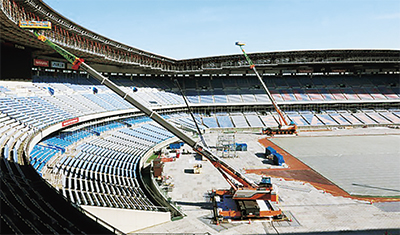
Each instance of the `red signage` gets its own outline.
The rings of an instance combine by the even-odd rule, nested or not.
[[[342,73],[346,72],[346,69],[332,69],[332,72],[337,72]]]
[[[34,59],[34,66],[45,67],[49,67],[49,61],[44,60],[40,59]]]
[[[300,69],[299,68],[298,73],[311,73],[314,71],[311,69]]]
[[[76,118],[70,119],[62,122],[62,127],[68,126],[79,122],[79,118],[77,116]]]

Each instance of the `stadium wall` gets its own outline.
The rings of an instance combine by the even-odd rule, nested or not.
[[[149,227],[167,222],[169,222],[171,217],[170,212],[163,212],[145,211],[133,210],[114,208],[98,207],[92,206],[80,206],[84,209],[94,214],[111,225],[117,228],[124,233],[128,233]]]

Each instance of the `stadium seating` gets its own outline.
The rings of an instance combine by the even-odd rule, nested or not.
[[[231,118],[233,123],[235,127],[240,128],[244,128],[249,127],[249,125],[246,120],[246,118],[242,115],[238,114],[240,115],[232,115]]]
[[[102,85],[98,84],[95,80],[75,74],[71,75],[64,74],[57,76],[34,76],[32,84],[28,82],[21,87],[29,87],[28,96],[19,97],[12,86],[2,86],[1,105],[0,109],[5,123],[15,120],[29,127],[42,129],[48,126],[74,117],[103,112],[128,109],[135,109],[134,107]],[[349,101],[358,102],[377,100],[383,101],[400,99],[400,90],[392,85],[395,76],[388,75],[382,76],[368,76],[362,80],[357,77],[297,77],[289,77],[285,78],[275,77],[264,77],[265,81],[270,85],[272,95],[280,103],[313,102]],[[187,83],[186,95],[190,103],[200,104],[219,103],[271,103],[263,90],[259,88],[255,89],[257,82],[254,76],[238,76],[225,79],[217,78],[210,80],[204,77],[191,84]],[[140,91],[135,93],[131,91],[131,95],[150,106],[165,107],[172,105],[184,105],[183,99],[178,92],[174,91],[174,85],[170,80],[160,77],[149,80],[133,80],[116,77],[114,79],[128,91],[133,87],[138,87]],[[386,124],[398,123],[397,115],[389,111],[386,116],[381,119],[375,116],[362,113],[346,114],[314,114],[314,120],[307,115],[290,114],[289,118],[294,120],[299,125],[345,125],[350,124],[363,125]],[[238,126],[247,126],[247,122],[239,121],[240,117],[228,118],[214,117],[202,117],[202,122],[205,126],[214,128],[218,127],[227,128]],[[277,120],[268,118],[267,123],[257,122],[256,126],[273,124]],[[49,95],[45,90],[51,86],[55,91],[55,95]],[[95,86],[99,92],[94,94],[91,88]],[[159,90],[161,87],[170,89],[169,91]],[[187,124],[187,128],[194,128],[193,124]],[[232,89],[239,84],[241,89]],[[189,118],[187,123],[193,122]],[[68,82],[64,82],[67,78]]]
[[[204,125],[209,128],[218,128],[219,126],[215,118],[215,116],[210,116],[212,117],[203,117],[202,120]]]
[[[139,177],[139,168],[142,157],[156,145],[174,136],[140,113],[137,109],[84,72],[59,69],[50,64],[46,67],[34,67],[32,80],[10,81],[18,78],[7,75],[0,83],[0,234],[102,234],[117,233],[114,227],[107,225],[110,231],[101,226],[106,224],[76,205],[87,205],[103,207],[155,211],[160,209],[141,184]],[[148,74],[142,75],[113,73],[105,75],[141,103],[157,110],[172,123],[186,131],[197,131],[196,124],[202,132],[207,128],[257,128],[279,125],[278,113],[271,111],[271,103],[255,75],[247,74],[248,66],[243,60],[226,62],[224,58],[236,58],[236,55],[197,59],[196,66],[189,62],[182,70],[182,62],[126,46],[85,29],[58,14],[41,1],[16,1],[2,0],[2,49],[17,51],[19,53],[5,53],[4,58],[11,58],[7,62],[16,66],[4,69],[7,73],[20,65],[22,71],[32,66],[32,59],[59,60],[39,41],[33,39],[31,33],[23,32],[16,24],[22,20],[50,20],[53,25],[52,30],[41,31],[48,39],[80,55],[90,63],[99,63],[105,68],[134,69]],[[300,59],[296,52],[285,61],[285,53],[267,53],[271,64],[263,72],[282,69],[279,76],[265,74],[263,78],[277,102],[283,106],[288,118],[302,128],[400,125],[400,111],[396,103],[400,98],[398,67],[385,68],[388,62],[398,63],[397,55],[388,58],[384,55],[398,52],[387,50],[378,57],[372,53],[357,50],[355,54],[359,59],[323,56],[314,60]],[[296,66],[301,70],[308,70],[308,66],[325,72],[348,63],[358,75],[320,75],[294,76],[283,70]],[[176,86],[175,79],[179,81],[190,104],[195,107],[196,112],[194,121],[185,111],[184,100]],[[63,126],[66,120],[90,120],[75,126]],[[49,187],[48,175],[59,181],[56,187]],[[370,76],[363,73],[369,69],[375,71]],[[29,141],[38,142],[35,146],[26,145]],[[262,54],[255,64],[266,59]],[[191,74],[179,74],[181,70]],[[386,71],[397,74],[382,74]]]
[[[73,206],[56,192],[54,188],[48,186],[40,176],[35,173],[30,165],[23,166],[13,163],[2,157],[0,159],[0,186],[1,228],[2,234],[24,234],[28,233],[35,234],[90,234],[94,233],[99,234],[110,234],[112,230],[108,230],[93,220]],[[53,200],[45,200],[49,198]]]
[[[140,210],[157,210],[157,206],[152,203],[139,186],[138,179],[138,165],[141,158],[151,147],[174,136],[155,123],[149,122],[149,118],[131,118],[121,122],[113,122],[103,125],[98,125],[72,132],[65,132],[58,136],[45,139],[35,146],[30,154],[30,164],[41,174],[54,174],[62,176],[62,194],[72,202],[79,205],[87,205]],[[107,136],[101,139],[97,138],[93,140],[79,144],[79,140],[112,130]],[[62,155],[70,145],[78,143],[76,156]],[[53,164],[54,168],[49,169],[45,168],[47,162],[58,154]],[[123,122],[136,125],[136,127],[124,128]]]
[[[393,76],[387,75],[382,80],[372,77],[361,80],[357,77],[332,76],[323,78],[317,77],[313,78],[303,77],[299,78],[289,77],[285,78],[275,77],[265,77],[273,96],[278,102],[289,103],[300,102],[349,101],[394,100],[400,98],[399,87],[392,88],[390,82]],[[103,111],[109,111],[135,108],[105,87],[98,84],[95,80],[75,75],[68,79],[69,83],[58,83],[68,75],[59,75],[62,77],[36,76],[33,80],[33,85],[42,93],[38,95],[32,95],[27,98],[5,98],[23,105],[26,99],[34,99],[35,104],[44,108],[54,106],[60,109],[59,115],[85,114]],[[214,78],[208,82],[207,77],[197,80],[193,83],[186,84],[185,94],[189,102],[194,104],[225,103],[250,103],[271,102],[252,76],[239,76],[220,81]],[[178,91],[170,81],[166,82],[164,78],[156,77],[150,80],[141,81],[115,77],[114,80],[118,81],[128,93],[140,101],[151,106],[164,107],[170,105],[184,105],[183,99]],[[42,94],[49,86],[56,90],[53,96]],[[138,92],[132,92],[132,87],[138,87]],[[98,89],[98,93],[94,94],[92,88]],[[8,95],[11,90],[4,86]],[[167,87],[167,90],[161,90],[160,87]]]
[[[234,126],[229,116],[228,117],[226,113],[221,113],[218,115],[216,115],[217,120],[219,125],[219,127],[226,128],[230,128],[234,127]]]
[[[64,132],[57,136],[45,139],[35,146],[30,154],[30,158],[29,161],[33,167],[37,170],[39,174],[42,174],[42,170],[49,160],[57,154],[63,154],[69,146],[80,141],[81,140],[91,136],[96,136],[106,131],[107,131],[125,126],[122,123],[117,122],[113,123],[108,123],[100,125],[93,126],[88,129],[83,129],[76,131],[68,132]]]
[[[154,146],[172,137],[172,134],[151,121],[150,117],[138,116],[60,133],[45,139],[34,146],[27,159],[31,166],[28,171],[35,171],[41,175],[54,174],[60,177],[62,186],[60,191],[66,199],[76,204],[128,209],[158,211],[158,207],[142,189],[138,180],[138,167],[142,156]],[[138,110],[123,99],[92,79],[76,75],[37,76],[31,81],[19,82],[17,86],[10,83],[0,86],[0,142],[4,174],[8,174],[7,164],[22,172],[14,162],[21,161],[18,151],[24,140],[35,132],[72,118],[119,110]],[[290,77],[286,79],[278,77],[268,77],[264,78],[271,90],[273,96],[280,104],[313,103],[351,102],[394,101],[400,98],[399,88],[392,85],[393,76],[373,76],[367,77],[364,84],[359,78],[345,77],[318,77],[308,78]],[[184,82],[186,96],[191,104],[206,106],[210,104],[222,105],[271,104],[270,100],[253,76],[237,76],[225,79],[217,78],[210,80],[206,78],[198,79],[194,83]],[[360,109],[354,110],[338,109],[311,111],[306,110],[286,111],[287,117],[297,125],[305,128],[312,127],[369,126],[400,124],[400,109]],[[174,107],[185,107],[184,101],[173,82],[161,77],[139,80],[114,77],[118,84],[127,92],[144,104],[153,107],[163,108]],[[194,115],[201,131],[207,128],[258,128],[278,125],[279,121],[277,113],[273,112],[220,112]],[[20,217],[14,223],[15,218],[3,216],[2,223],[13,231],[18,231],[19,222],[33,231],[43,231],[52,233],[59,231],[68,231],[67,225],[48,226],[43,220],[38,220],[31,226],[29,220]],[[197,131],[195,123],[187,113],[170,113],[161,115],[177,126],[190,131]],[[20,200],[13,201],[2,193],[2,208],[19,213],[38,214],[31,209],[20,209]],[[4,180],[1,185],[10,188],[12,192],[19,191]],[[74,145],[75,152],[74,156],[63,154]],[[49,87],[54,90],[54,94],[49,94]],[[37,205],[33,203],[25,207],[29,208]],[[132,87],[137,87],[139,91],[133,92]],[[95,86],[98,92],[92,91]],[[17,188],[31,187],[26,185]],[[103,133],[102,138],[96,138]]]

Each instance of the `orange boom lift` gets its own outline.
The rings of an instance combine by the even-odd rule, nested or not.
[[[262,130],[263,134],[269,135],[282,134],[296,134],[297,132],[297,127],[293,122],[289,124],[279,107],[277,103],[271,94],[269,90],[266,85],[257,71],[255,67],[255,65],[252,61],[248,56],[242,47],[246,44],[240,42],[236,42],[235,45],[239,46],[243,53],[246,59],[250,66],[250,69],[254,69],[253,70],[260,82],[267,95],[271,101],[274,108],[278,114],[279,116],[279,124],[277,128],[271,127],[263,128]]]

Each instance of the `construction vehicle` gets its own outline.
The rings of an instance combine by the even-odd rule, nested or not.
[[[80,68],[84,70],[90,75],[128,102],[133,105],[156,122],[169,131],[188,145],[196,152],[208,159],[227,181],[231,185],[231,189],[223,190],[216,190],[212,192],[212,199],[215,203],[214,212],[214,218],[217,223],[225,218],[232,219],[265,218],[279,218],[283,215],[281,210],[274,205],[278,200],[278,196],[272,184],[257,184],[246,177],[241,173],[233,168],[220,158],[213,154],[209,148],[201,143],[194,140],[186,134],[160,116],[159,114],[136,100],[128,93],[119,88],[118,86],[85,63],[83,59],[79,58],[47,39],[44,35],[40,35],[37,31],[32,31],[37,38],[48,45],[60,54],[69,62],[73,64],[72,68],[76,70]],[[235,184],[234,180],[238,181]],[[217,202],[219,199],[219,205]]]
[[[245,44],[240,42],[236,42],[235,45],[239,46],[243,53],[246,59],[250,66],[250,69],[252,69],[256,75],[267,95],[271,101],[274,108],[278,114],[278,121],[279,123],[277,128],[275,127],[271,127],[263,128],[262,130],[262,134],[269,135],[274,136],[272,135],[279,134],[296,134],[297,132],[297,127],[294,122],[289,123],[286,119],[278,105],[276,101],[273,97],[266,85],[257,71],[255,67],[255,65],[246,53],[242,47],[246,45]]]
[[[196,174],[201,174],[202,170],[202,164],[195,164],[193,167],[193,173]]]

